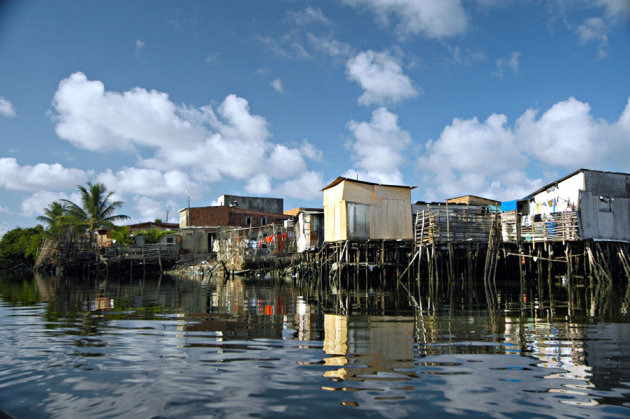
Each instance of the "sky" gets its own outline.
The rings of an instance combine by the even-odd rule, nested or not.
[[[61,198],[78,202],[77,185],[101,182],[125,205],[120,210],[135,222],[158,220],[178,222],[178,211],[185,207],[214,205],[221,194],[282,197],[285,208],[322,206],[322,188],[339,176],[386,184],[413,185],[412,200],[438,201],[469,194],[500,200],[518,199],[580,168],[630,173],[630,0],[392,0],[72,1],[0,1],[0,235],[13,228],[34,226],[48,204]]]

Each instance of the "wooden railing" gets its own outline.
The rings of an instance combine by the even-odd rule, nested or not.
[[[515,211],[501,213],[502,233],[503,242],[516,243],[519,239],[529,242],[560,241],[573,241],[580,240],[578,216],[578,211],[568,211],[524,218]]]
[[[496,214],[484,207],[466,207],[442,205],[428,206],[426,210],[419,210],[415,217],[415,240],[418,245],[423,244],[457,243],[474,242],[487,243],[493,220]]]

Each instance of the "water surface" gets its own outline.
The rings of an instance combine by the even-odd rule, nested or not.
[[[342,298],[284,281],[234,279],[206,281],[168,278],[122,279],[47,278],[0,274],[0,409],[16,417],[301,417],[318,417],[328,415],[405,417],[431,416],[518,417],[630,417],[630,325],[622,318],[568,317],[558,310],[550,318],[541,310],[513,311],[449,310],[434,315],[416,310],[403,290],[371,290]]]

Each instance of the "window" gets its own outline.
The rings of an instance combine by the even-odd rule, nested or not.
[[[612,201],[614,201],[614,198],[609,198],[601,196],[600,195],[599,200],[598,208],[600,212],[612,212]]]
[[[263,226],[268,224],[267,218],[265,217],[261,217],[260,220],[260,225]]]
[[[174,242],[174,238],[172,237],[167,237],[166,240],[167,243],[172,244]]]
[[[370,209],[368,205],[350,202],[347,202],[347,213],[348,221],[347,219],[348,238],[352,240],[364,240],[370,238]]]
[[[247,226],[251,226],[252,224],[252,217],[245,217],[245,225]]]

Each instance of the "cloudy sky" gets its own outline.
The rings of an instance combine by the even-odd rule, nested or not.
[[[630,0],[473,0],[199,1],[8,1],[0,1],[0,234],[17,226],[31,226],[49,203],[60,198],[76,199],[76,185],[100,181],[126,203],[122,212],[139,221],[168,218],[172,223],[189,196],[192,206],[210,205],[222,194],[284,197],[286,208],[322,205],[321,188],[340,175],[381,183],[415,185],[413,200],[438,200],[470,193],[500,200],[519,198],[547,183],[580,168],[629,172],[630,164]]]

